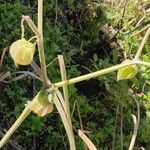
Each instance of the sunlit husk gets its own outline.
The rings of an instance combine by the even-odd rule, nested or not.
[[[121,80],[132,79],[138,72],[138,67],[135,65],[129,65],[131,66],[124,67],[119,69],[117,75],[117,81]],[[126,59],[128,60],[123,61],[123,63],[127,63],[131,61],[132,60]]]

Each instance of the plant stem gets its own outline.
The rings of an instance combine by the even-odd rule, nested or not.
[[[42,73],[43,79],[43,84],[46,88],[48,84],[47,73],[46,68],[45,55],[44,51],[43,38],[43,0],[38,0],[38,30],[41,36],[39,37],[38,42],[38,46],[40,61]]]
[[[38,47],[40,60],[42,73],[43,81],[44,88],[45,87],[47,87],[48,83],[46,67],[45,58],[43,42],[43,25],[42,27],[43,23],[43,0],[38,0],[38,30],[37,28],[33,22],[29,17],[30,16],[23,16],[22,25],[23,23],[23,21],[26,20],[29,26],[32,30],[37,36]],[[28,115],[31,111],[30,109],[30,105],[26,106],[22,113],[16,121],[4,136],[0,142],[0,150],[7,141],[12,134],[13,134],[23,121]],[[24,33],[23,34],[22,36],[24,36]],[[23,31],[24,32],[24,28]]]
[[[66,83],[64,86],[63,84],[63,90],[65,102],[66,113],[69,120],[71,119],[70,116],[70,111],[69,100],[68,91],[68,87]],[[63,57],[62,55],[58,55],[58,59],[60,67],[62,81],[66,81],[67,79],[66,69]]]
[[[74,137],[72,126],[71,118],[70,113],[69,99],[68,92],[68,87],[66,83],[64,86],[63,84],[63,90],[65,103],[65,107],[64,110],[65,108],[66,117],[68,121],[70,127],[70,131],[68,135],[71,135],[69,140],[70,144],[70,150],[76,150],[75,142]],[[66,69],[65,65],[64,60],[62,55],[58,55],[58,59],[60,67],[62,81],[68,80],[67,79]],[[67,133],[68,128],[66,131]]]
[[[144,38],[143,38],[141,43],[139,49],[138,49],[134,59],[137,60],[139,58],[144,47],[146,42],[147,42],[148,39],[150,34],[150,28],[149,26],[148,30],[147,30],[145,35]]]
[[[41,35],[38,30],[34,23],[33,22],[30,18],[29,16],[24,16],[23,14],[22,18],[26,21],[27,21],[28,26],[30,27],[33,32],[37,35],[37,38],[40,38],[41,36]]]
[[[29,105],[27,106],[26,107],[23,111],[22,113],[16,121],[12,126],[7,132],[1,140],[0,143],[0,150],[3,146],[7,141],[10,137],[16,130],[28,115],[31,111],[29,107],[31,107]]]
[[[46,88],[48,85],[47,72],[46,68],[45,55],[44,51],[43,38],[43,0],[38,0],[38,29],[30,18],[29,16],[22,16],[24,20],[26,20],[28,24],[32,31],[36,34],[37,38],[37,40],[39,55],[40,61],[42,74],[43,82],[44,87]]]
[[[106,74],[110,73],[124,67],[136,64],[149,66],[150,68],[150,63],[145,62],[141,61],[137,61],[133,60],[134,61],[129,61],[131,62],[121,64],[114,66],[104,69],[91,73],[84,75],[74,78],[73,78],[69,80],[59,82],[52,84],[56,87],[61,87],[65,85],[65,84],[69,85],[72,84],[86,80],[100,76]]]
[[[132,114],[134,126],[134,129],[132,137],[129,148],[129,150],[133,150],[135,143],[138,129],[140,120],[140,109],[139,102],[135,99],[137,98],[133,97],[136,102],[137,108],[137,118],[136,116]]]

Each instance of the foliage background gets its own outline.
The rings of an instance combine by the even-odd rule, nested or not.
[[[125,57],[131,58],[137,49],[144,33],[142,32],[136,36],[131,36],[133,32],[125,34],[133,30],[137,22],[141,19],[143,14],[137,14],[138,10],[137,6],[141,6],[141,4],[137,4],[130,1],[126,7],[126,12],[122,18],[119,18],[124,9],[123,5],[117,10],[115,10],[116,4],[111,9],[110,4],[102,1],[95,1],[87,0],[83,1],[67,0],[46,0],[44,6],[44,40],[47,65],[59,54],[63,54],[65,59],[68,78],[74,77],[104,68],[114,65],[123,61]],[[137,109],[135,101],[132,98],[130,91],[136,93],[141,109],[141,119],[136,142],[135,149],[142,147],[146,149],[150,148],[149,134],[150,130],[149,106],[150,94],[149,86],[150,82],[150,70],[146,68],[140,68],[140,72],[137,77],[129,81],[116,81],[116,73],[111,74],[79,83],[69,87],[69,93],[71,106],[71,110],[74,110],[72,115],[74,130],[78,150],[83,150],[82,142],[77,135],[77,130],[80,126],[79,118],[76,107],[73,106],[76,102],[79,104],[84,130],[88,131],[87,133],[98,149],[103,150],[115,149],[113,150],[128,149],[133,129],[133,123],[131,114],[136,114]],[[17,81],[13,81],[18,75],[16,72],[20,70],[33,71],[30,66],[25,67],[19,66],[15,66],[7,50],[3,63],[0,69],[0,73],[10,71],[11,73],[7,83],[0,82],[0,127],[2,132],[10,127],[21,112],[27,100],[31,99],[41,87],[41,83],[37,80],[28,76]],[[14,140],[25,149],[38,149],[42,150],[49,149],[55,150],[60,149],[64,150],[68,148],[67,138],[62,123],[55,108],[53,113],[43,118],[40,118],[32,113],[24,122],[13,136],[12,139]],[[9,46],[14,41],[21,37],[20,21],[23,14],[28,15],[36,22],[37,4],[36,0],[31,1],[27,0],[0,0],[0,54],[2,54],[4,48]],[[54,82],[60,81],[60,74],[58,62],[54,61],[48,68],[48,77]],[[116,31],[122,29],[132,18],[136,18],[135,22],[126,27],[124,30],[111,39],[109,34],[101,30],[102,26],[106,23]],[[146,61],[150,61],[149,44],[147,44],[143,54],[142,59]],[[30,38],[32,34],[30,30],[26,27],[26,38]],[[149,16],[145,16],[144,22],[150,20]],[[13,149],[8,144],[4,149]],[[113,42],[118,46],[111,47]],[[35,62],[39,63],[36,57]],[[147,7],[147,2],[143,2]],[[119,22],[122,19],[123,23]]]

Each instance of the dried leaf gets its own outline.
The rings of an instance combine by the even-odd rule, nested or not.
[[[5,54],[8,49],[8,47],[4,48],[1,56],[0,63],[0,67],[2,67],[3,62]]]
[[[91,141],[84,133],[82,130],[78,129],[78,134],[81,138],[86,144],[88,146],[89,150],[97,150],[97,149],[93,143]]]
[[[4,81],[5,79],[11,76],[10,71],[8,71],[5,73],[0,74],[0,82]]]

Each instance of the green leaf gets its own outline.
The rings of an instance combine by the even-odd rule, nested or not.
[[[98,57],[97,54],[94,54],[93,56],[94,62],[97,62],[98,61]]]
[[[134,77],[138,72],[138,67],[135,65],[129,65],[131,66],[124,67],[119,69],[117,75],[117,81],[122,80],[130,79]],[[123,61],[123,63],[127,63],[131,61],[132,60],[126,59],[128,60]]]

